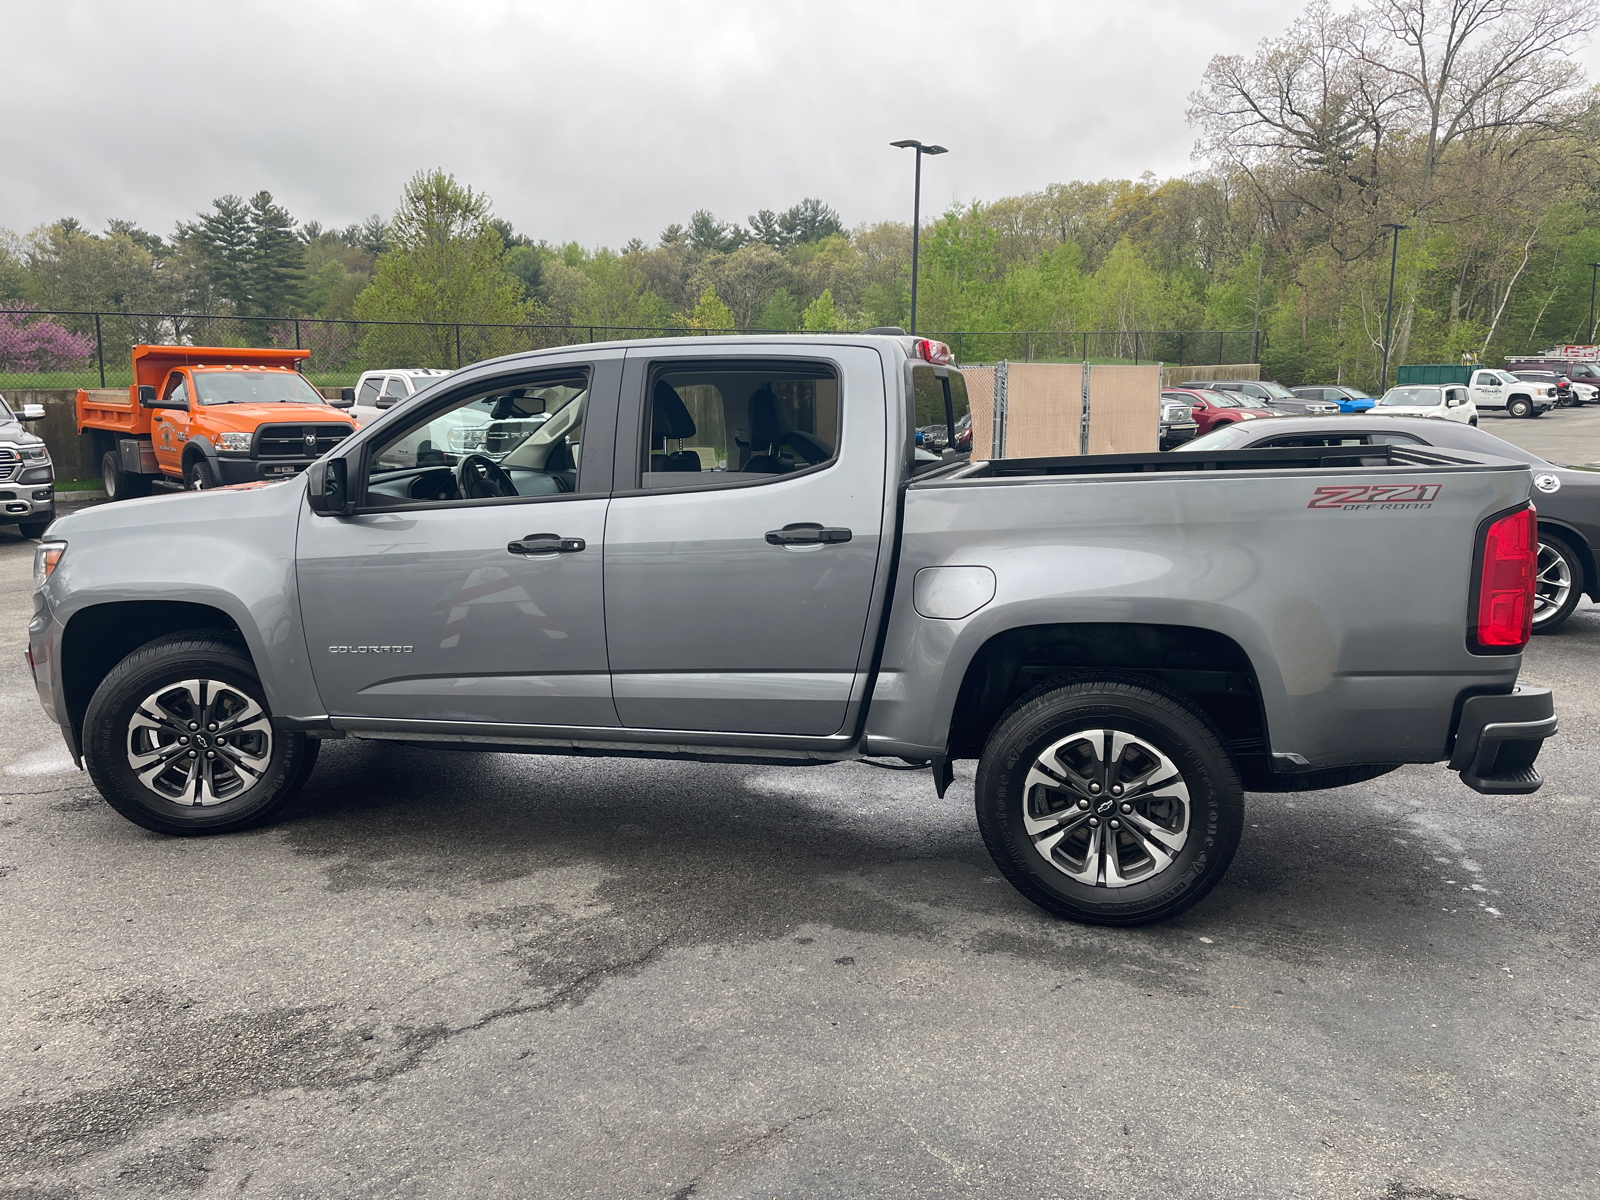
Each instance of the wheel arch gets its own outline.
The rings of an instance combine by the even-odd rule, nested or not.
[[[119,601],[90,606],[73,613],[63,630],[60,650],[62,699],[70,722],[74,753],[81,747],[84,717],[91,697],[112,669],[131,653],[159,637],[185,630],[202,629],[236,635],[249,653],[248,642],[237,620],[218,607],[185,601]]]
[[[980,645],[966,664],[947,728],[951,757],[977,757],[990,731],[1014,701],[1048,679],[1108,671],[1145,676],[1184,696],[1215,723],[1233,757],[1261,770],[1269,769],[1269,747],[1261,678],[1243,644],[1227,634],[1204,626],[1126,622],[1074,622],[1021,625],[994,632]]]

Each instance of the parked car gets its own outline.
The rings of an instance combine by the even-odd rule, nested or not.
[[[1232,427],[1184,447],[1183,451],[1337,446],[1426,445],[1525,462],[1533,469],[1534,501],[1537,511],[1538,555],[1532,628],[1534,633],[1549,633],[1567,620],[1584,593],[1600,603],[1600,467],[1554,464],[1483,429],[1451,421],[1398,418],[1357,423],[1316,418],[1288,420],[1268,426]]]
[[[0,505],[4,506],[0,522],[16,524],[23,538],[39,538],[55,517],[53,464],[43,439],[23,428],[23,423],[41,420],[47,415],[42,404],[25,404],[15,411],[0,395]]]
[[[1478,416],[1469,388],[1461,386],[1426,386],[1408,385],[1389,389],[1368,412],[1367,416],[1398,417],[1403,416],[1442,419],[1477,426]]]
[[[1556,394],[1555,407],[1565,407],[1574,405],[1577,401],[1570,379],[1553,371],[1518,370],[1509,372],[1523,382],[1539,383],[1555,388]]]
[[[351,415],[363,426],[397,403],[408,398],[427,387],[434,381],[453,373],[446,369],[389,368],[362,372],[354,388],[343,389],[344,397],[352,402]]]
[[[970,411],[964,414],[957,420],[955,428],[955,448],[960,451],[972,451],[972,421]]]
[[[1575,398],[1581,403],[1591,402],[1600,398],[1600,364],[1593,360],[1572,358],[1559,354],[1550,354],[1541,356],[1511,357],[1506,360],[1506,369],[1513,373],[1525,370],[1549,370],[1559,374],[1583,389]]]
[[[74,402],[78,433],[90,435],[107,497],[112,501],[147,495],[158,479],[195,490],[294,475],[357,428],[342,410],[349,402],[324,398],[298,371],[311,352],[297,349],[137,345],[131,351],[133,383],[122,389],[79,389]]]
[[[1254,398],[1237,393],[1215,392],[1186,388],[1167,388],[1162,391],[1163,406],[1177,402],[1188,406],[1199,435],[1219,426],[1278,415]]]
[[[1302,398],[1276,382],[1244,380],[1210,380],[1206,381],[1193,381],[1185,386],[1198,389],[1236,393],[1253,398],[1277,413],[1293,415],[1330,415],[1340,412],[1340,407],[1337,403],[1317,398]]]
[[[916,431],[917,444],[935,454],[944,449],[949,437],[949,429],[942,423],[918,427]]]
[[[1372,408],[1376,402],[1374,398],[1359,389],[1343,385],[1316,385],[1293,388],[1294,395],[1302,399],[1318,401],[1327,401],[1337,404],[1340,412],[1346,414],[1352,414],[1364,412]]]
[[[942,796],[958,759],[976,759],[977,824],[999,870],[1031,901],[1057,915],[1105,925],[1143,924],[1185,911],[1221,879],[1244,830],[1244,792],[1333,788],[1443,759],[1477,792],[1528,794],[1542,784],[1533,762],[1556,723],[1550,691],[1517,684],[1533,597],[1532,473],[1524,463],[1416,445],[990,460],[918,461],[909,414],[925,379],[953,394],[963,384],[945,346],[924,338],[837,335],[665,339],[524,353],[473,365],[356,434],[300,476],[257,488],[152,498],[63,516],[38,548],[28,655],[41,702],[103,797],[128,819],[164,834],[224,833],[268,819],[311,775],[320,738],[344,737],[494,751],[822,764],[877,756],[927,765]],[[516,390],[558,398],[529,435],[395,468],[385,450],[408,438],[446,446],[462,408],[488,412]]]
[[[1410,364],[1397,367],[1395,386],[1465,386],[1477,412],[1501,412],[1519,418],[1541,416],[1555,405],[1557,397],[1554,385],[1537,382],[1526,382],[1505,371],[1468,365],[1446,364]]]
[[[1175,395],[1169,397],[1165,391],[1162,395],[1158,437],[1158,448],[1163,451],[1172,449],[1193,439],[1198,433],[1198,425],[1193,415],[1191,403]]]

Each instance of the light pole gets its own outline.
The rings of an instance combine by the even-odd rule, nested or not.
[[[1391,275],[1389,285],[1388,302],[1386,316],[1382,366],[1380,376],[1380,396],[1387,390],[1387,369],[1390,350],[1390,342],[1394,285],[1396,271],[1398,236],[1399,232],[1408,229],[1407,225],[1392,223],[1386,223],[1381,227],[1392,230]]]
[[[1591,269],[1591,298],[1589,315],[1587,344],[1593,344],[1595,335],[1595,302],[1597,273],[1600,273],[1600,263],[1590,263]]]
[[[898,148],[914,148],[916,156],[914,195],[914,205],[910,318],[910,332],[914,334],[916,330],[918,271],[918,251],[920,228],[920,164],[922,155],[935,155],[947,153],[947,148],[936,145],[926,145],[916,140],[892,141],[891,146]]]

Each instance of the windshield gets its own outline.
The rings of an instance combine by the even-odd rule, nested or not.
[[[1292,400],[1297,399],[1291,391],[1276,383],[1263,381],[1257,385],[1265,390],[1272,399],[1287,399]]]
[[[13,412],[10,409],[3,396],[0,396],[0,421],[10,421],[15,419]]]
[[[1345,397],[1352,400],[1368,400],[1373,398],[1368,394],[1359,390],[1351,388],[1343,388]]]
[[[325,405],[324,398],[297,372],[280,369],[246,370],[231,369],[227,370],[194,370],[193,376],[196,395],[202,405],[238,403],[288,403]]]
[[[1251,435],[1245,428],[1246,423],[1238,422],[1218,428],[1207,434],[1176,447],[1171,452],[1226,450],[1236,448],[1244,444]]]
[[[1442,393],[1439,387],[1403,387],[1391,389],[1377,403],[1382,406],[1435,407],[1442,403]]]
[[[1519,381],[1515,376],[1503,371],[1492,371],[1487,373],[1496,378],[1499,382],[1509,384],[1514,384]]]

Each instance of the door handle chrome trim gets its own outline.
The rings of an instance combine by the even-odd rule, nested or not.
[[[509,553],[527,555],[540,555],[581,552],[586,549],[586,541],[581,538],[565,538],[553,533],[529,534],[521,539],[508,543],[507,548]]]
[[[852,532],[849,528],[824,527],[817,523],[803,522],[786,525],[780,530],[768,531],[765,535],[765,540],[772,545],[825,544],[843,543],[851,540]]]

